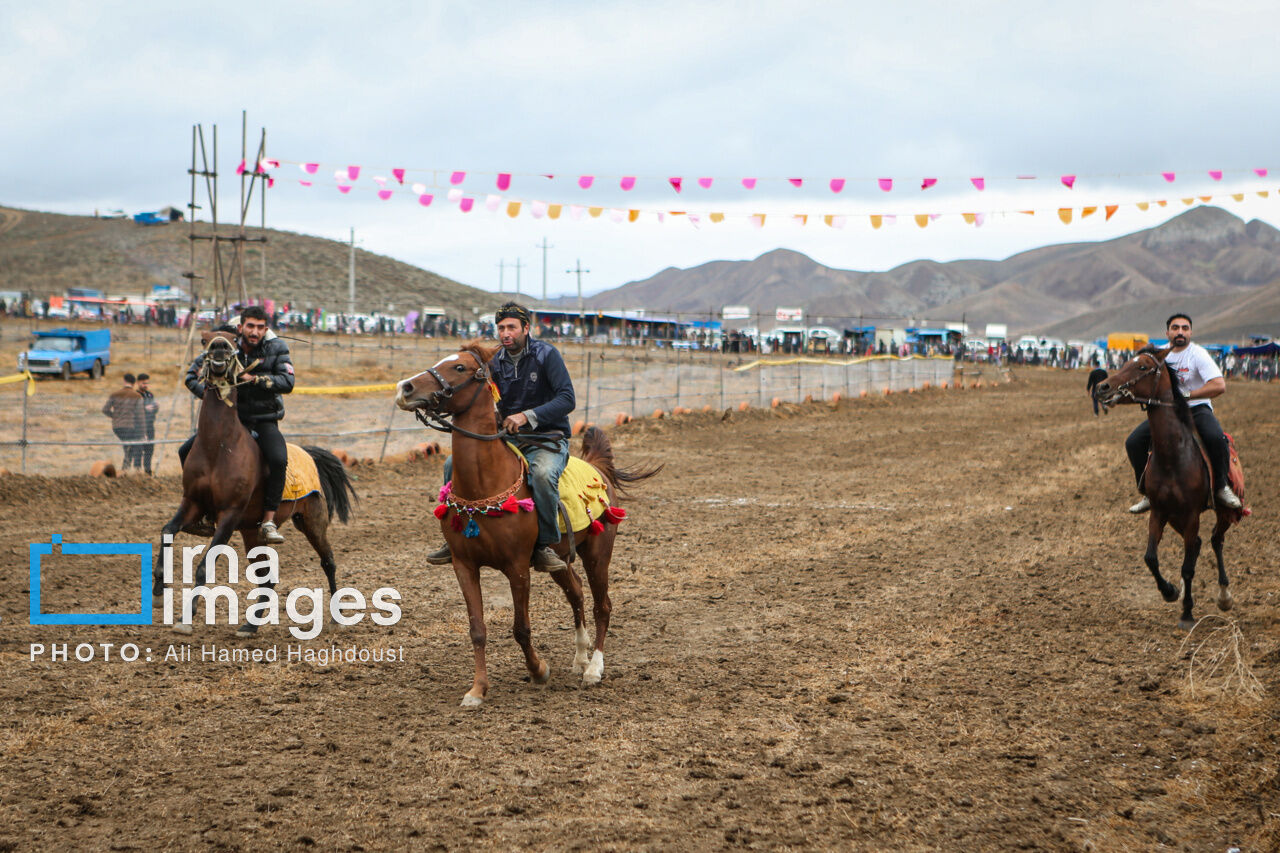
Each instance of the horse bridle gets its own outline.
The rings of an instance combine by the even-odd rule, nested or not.
[[[451,386],[433,366],[424,370],[442,387],[430,394],[426,406],[414,409],[414,415],[424,426],[440,432],[455,432],[477,440],[492,441],[501,439],[548,446],[558,443],[564,436],[560,433],[548,433],[537,435],[511,433],[504,428],[493,434],[480,434],[472,432],[454,424],[450,418],[439,412],[437,408],[443,401],[451,399],[457,391],[474,382],[478,385],[460,411],[466,411],[474,404],[476,397],[490,380],[490,373],[476,355],[468,352],[478,363],[477,369],[463,381]]]
[[[1142,352],[1135,355],[1135,360],[1145,357],[1151,358],[1154,368],[1154,373],[1139,375],[1116,387],[1110,396],[1108,401],[1102,404],[1104,408],[1117,404],[1115,398],[1121,396],[1139,405],[1144,411],[1149,406],[1161,406],[1170,407],[1174,404],[1157,399],[1136,397],[1129,389],[1137,383],[1149,377],[1154,379],[1158,390],[1161,371],[1167,366],[1149,352]]]
[[[253,380],[239,381],[226,379],[227,376],[236,377],[249,370],[257,364],[256,360],[248,365],[244,365],[240,360],[238,348],[226,338],[221,336],[214,336],[204,348],[204,361],[201,367],[200,379],[204,384],[213,386],[218,392],[219,397],[227,406],[235,406],[228,392],[232,389],[241,385],[248,384]],[[222,340],[230,346],[231,352],[228,366],[234,365],[234,369],[227,370],[216,376],[212,373],[211,368],[215,362],[210,356],[213,345],[216,340]],[[224,364],[219,360],[218,365]]]

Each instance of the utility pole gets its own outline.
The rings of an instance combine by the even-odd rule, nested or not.
[[[577,259],[575,269],[566,270],[566,273],[575,273],[577,278],[577,288],[579,319],[579,324],[585,336],[585,328],[582,289],[581,277],[584,273],[589,274],[591,270],[582,269],[580,259]]]
[[[355,250],[354,227],[351,227],[350,232],[349,278],[349,296],[348,315],[355,315],[356,284],[355,275]]]
[[[545,303],[547,299],[547,250],[554,247],[549,245],[544,235],[543,242],[535,247],[542,249],[542,301]]]
[[[521,259],[517,258],[515,263],[516,275],[516,288],[515,290],[516,298],[519,299],[521,295],[520,272],[523,265]]]
[[[505,259],[500,259],[499,265],[499,296],[504,295],[504,280],[503,282],[505,265]]]

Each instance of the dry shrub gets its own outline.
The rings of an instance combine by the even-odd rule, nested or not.
[[[1185,688],[1190,699],[1212,697],[1252,704],[1261,701],[1265,694],[1265,688],[1254,674],[1242,651],[1246,641],[1236,620],[1215,614],[1210,614],[1200,619],[1183,641],[1179,651],[1188,658]]]

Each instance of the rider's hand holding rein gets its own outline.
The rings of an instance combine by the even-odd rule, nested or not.
[[[507,417],[503,422],[503,427],[508,433],[513,434],[529,424],[529,420],[526,414],[522,412],[518,412]]]

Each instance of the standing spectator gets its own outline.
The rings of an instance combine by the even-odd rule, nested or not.
[[[111,418],[113,431],[123,445],[124,453],[122,472],[132,467],[140,467],[139,458],[139,441],[143,433],[144,424],[143,409],[143,399],[139,392],[134,388],[135,378],[133,374],[125,373],[123,387],[111,394],[102,409],[103,414]]]
[[[155,421],[159,406],[149,388],[149,374],[141,373],[137,376],[134,388],[142,398],[143,424],[143,429],[146,440],[151,443],[142,444],[138,446],[138,460],[145,471],[148,475],[152,474],[151,462],[154,450],[155,426]]]

